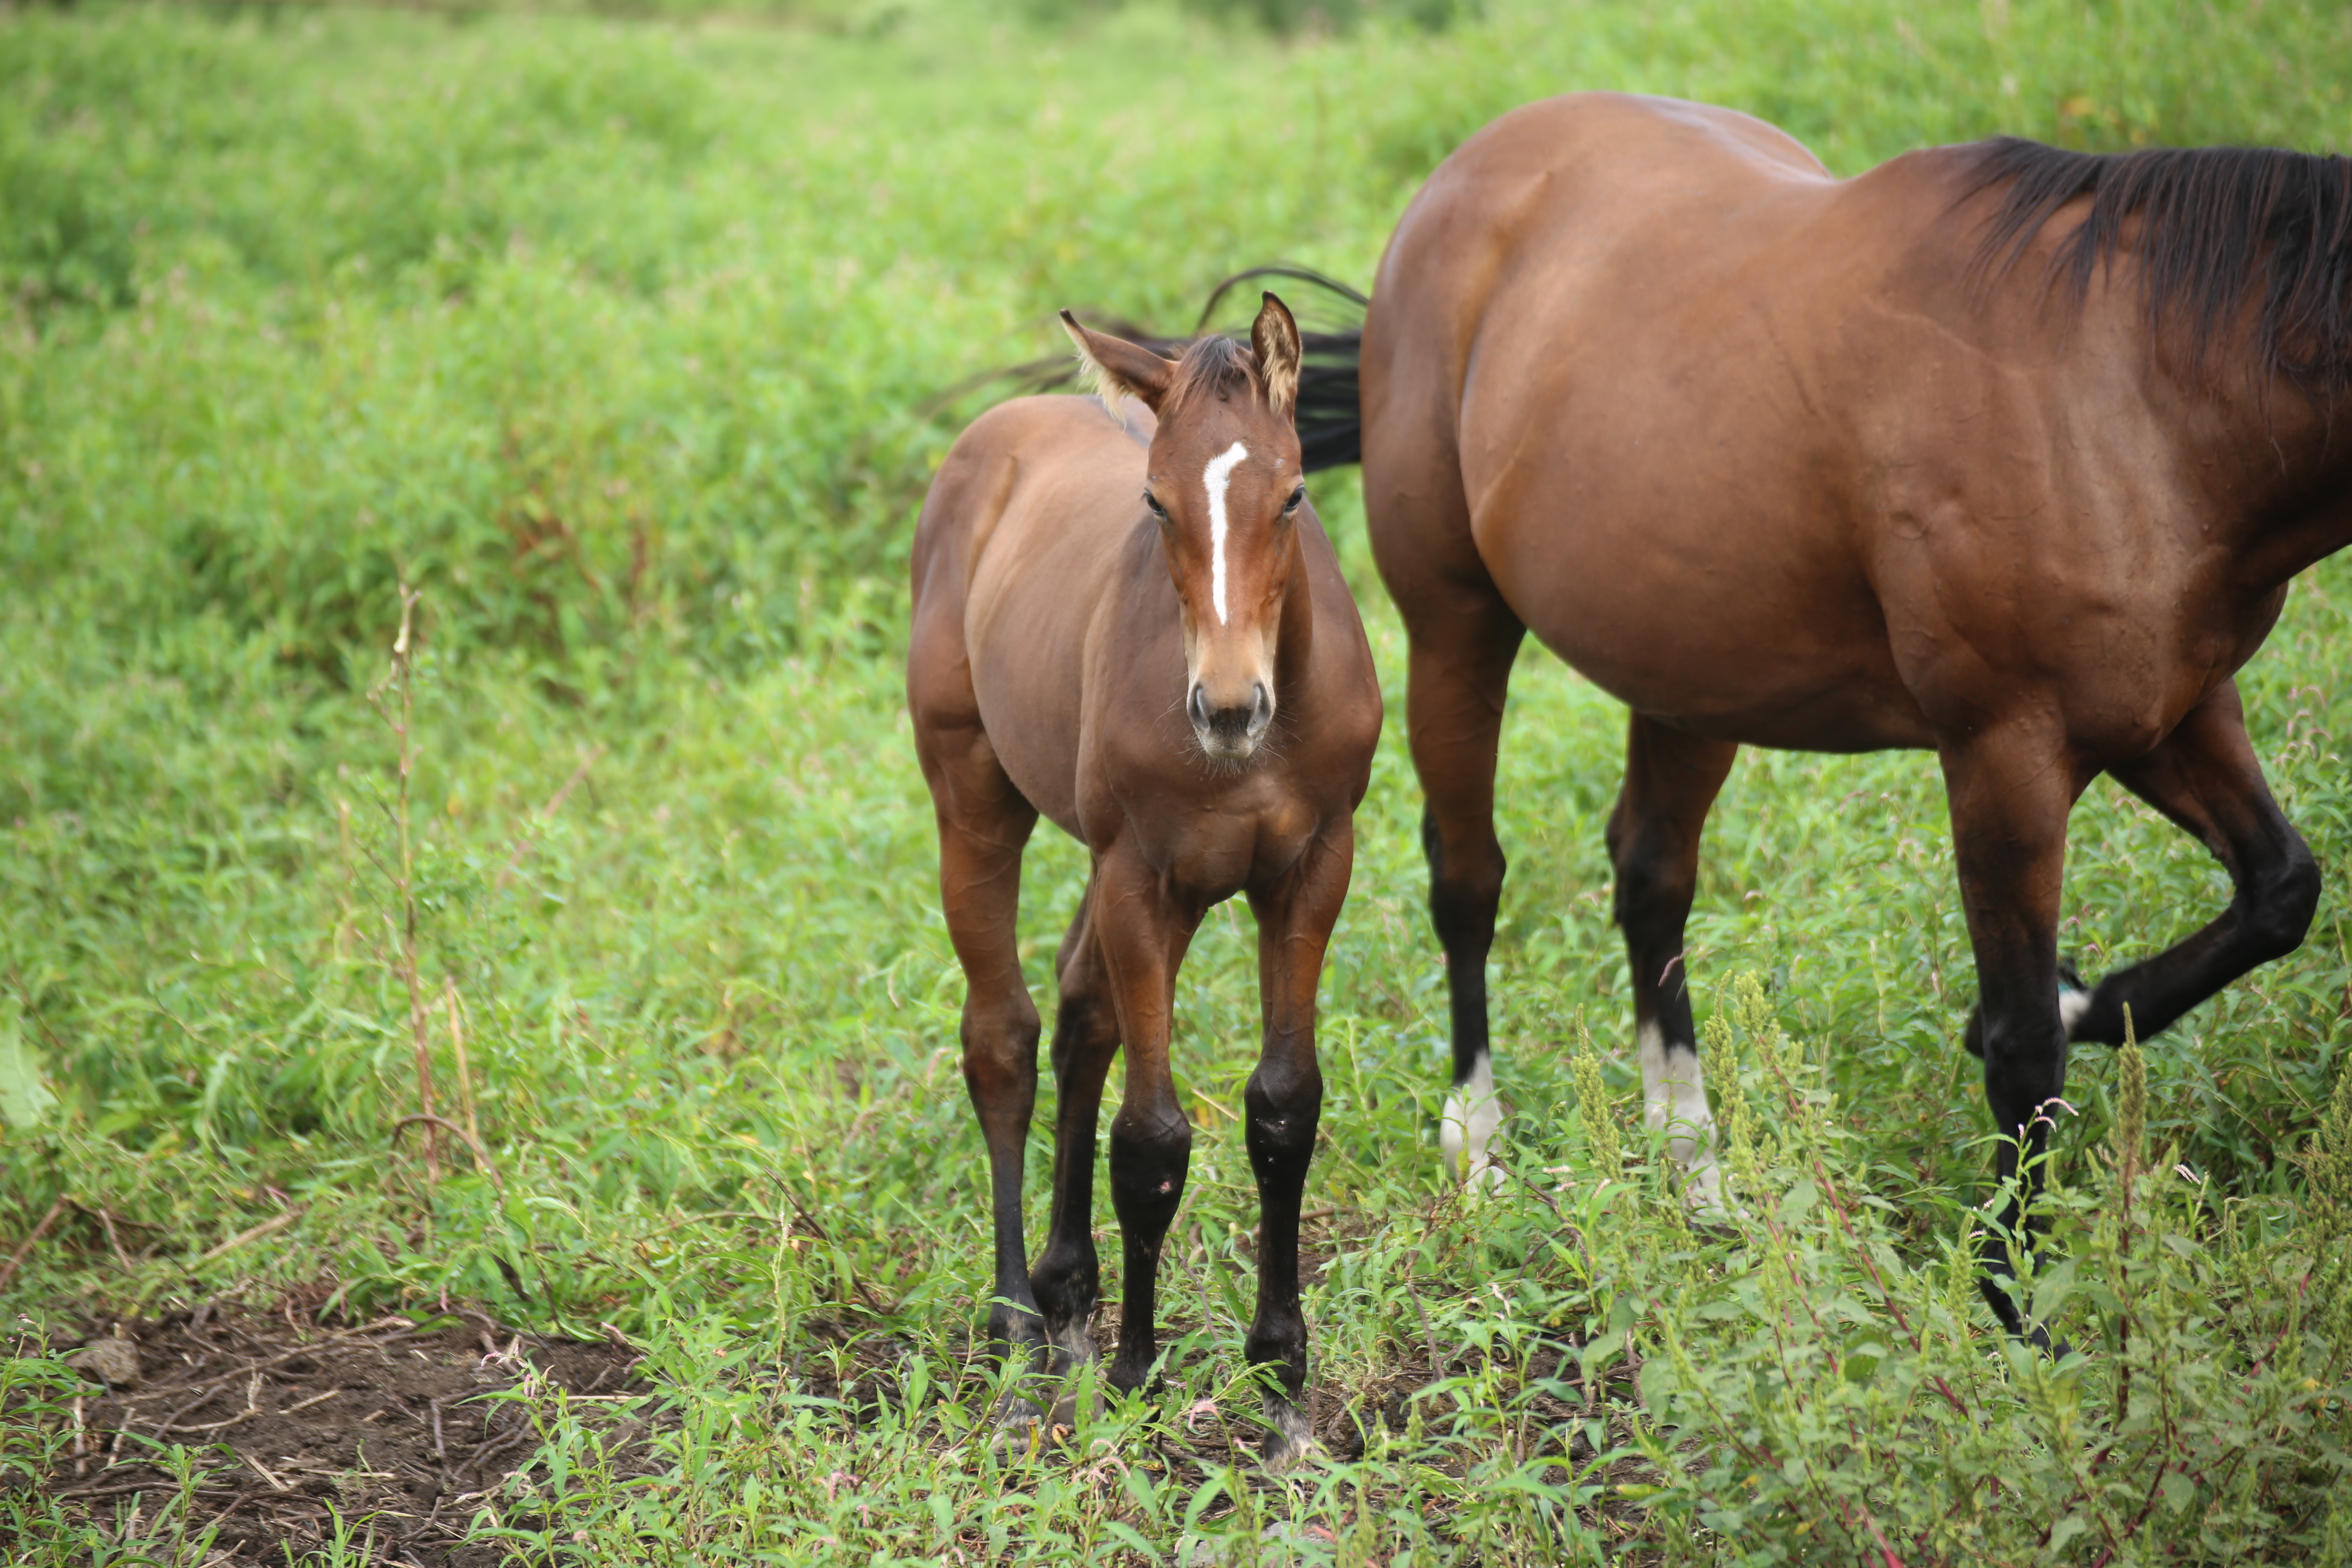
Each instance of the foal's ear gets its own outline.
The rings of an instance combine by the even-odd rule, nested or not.
[[[1115,414],[1121,398],[1132,397],[1145,404],[1156,415],[1173,383],[1176,363],[1145,347],[1082,327],[1067,309],[1060,312],[1061,321],[1076,346],[1086,380]]]
[[[1265,291],[1261,310],[1252,328],[1252,345],[1264,377],[1268,403],[1276,416],[1286,422],[1294,418],[1302,357],[1301,335],[1290,310],[1275,294]]]

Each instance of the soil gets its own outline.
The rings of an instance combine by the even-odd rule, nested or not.
[[[49,1480],[50,1490],[110,1521],[123,1505],[158,1506],[177,1485],[130,1434],[200,1449],[206,1469],[196,1493],[194,1536],[215,1521],[220,1528],[207,1568],[281,1565],[327,1543],[334,1526],[330,1503],[347,1521],[369,1518],[380,1562],[425,1568],[476,1568],[507,1560],[498,1546],[459,1544],[479,1500],[532,1460],[539,1447],[527,1405],[481,1396],[513,1386],[530,1372],[572,1394],[646,1393],[648,1385],[634,1373],[636,1353],[625,1344],[552,1342],[513,1331],[478,1313],[418,1321],[395,1316],[334,1331],[304,1322],[290,1310],[278,1317],[240,1310],[214,1315],[204,1310],[126,1326],[138,1379],[79,1400],[80,1435]],[[87,1377],[121,1376],[126,1369],[119,1345],[79,1359]]]

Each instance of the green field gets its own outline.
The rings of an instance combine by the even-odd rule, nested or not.
[[[1759,112],[1849,174],[1916,143],[2011,132],[2090,148],[2229,141],[2352,145],[2352,13],[2303,1],[2003,0],[1927,9],[1874,0],[1370,8],[1335,31],[1285,8],[906,4],[627,19],[220,6],[0,9],[0,1259],[51,1220],[5,1288],[17,1359],[0,1363],[0,1533],[26,1563],[206,1562],[198,1479],[235,1457],[191,1444],[176,1493],[60,1501],[37,1485],[72,1437],[74,1387],[43,1346],[215,1300],[336,1324],[469,1307],[548,1336],[627,1336],[652,1382],[634,1401],[536,1400],[541,1457],[460,1519],[488,1563],[973,1562],[2352,1563],[2352,565],[2316,568],[2243,680],[2256,747],[2329,879],[2312,938],[2147,1047],[2144,1114],[2117,1054],[2076,1056],[2057,1181],[2057,1247],[2032,1289],[2076,1351],[2054,1365],[2003,1342],[1976,1295],[1963,1232],[1990,1163],[1976,1067],[1958,1043],[1974,987],[1932,759],[1747,754],[1712,823],[1690,951],[1746,1224],[1719,1235],[1684,1225],[1643,1133],[1601,826],[1618,784],[1622,712],[1538,651],[1519,666],[1500,783],[1510,877],[1494,962],[1510,1183],[1470,1203],[1439,1166],[1445,1012],[1401,722],[1402,640],[1369,563],[1350,469],[1315,489],[1359,590],[1392,706],[1324,990],[1325,1132],[1310,1179],[1312,1378],[1328,1460],[1276,1479],[1258,1470],[1243,1363],[1256,1200],[1233,1110],[1255,1056],[1254,942],[1239,908],[1211,916],[1180,985],[1176,1069],[1201,1128],[1163,1289],[1173,1328],[1165,1394],[1109,1403],[1059,1446],[990,1447],[983,1157],[956,1066],[961,983],[936,910],[932,826],[899,697],[908,541],[929,468],[988,392],[939,408],[941,389],[1059,347],[1057,306],[1183,328],[1220,277],[1277,258],[1365,283],[1402,202],[1452,144],[1513,103],[1578,87],[1664,91]],[[2077,812],[2062,940],[2092,973],[2169,943],[2223,905],[2228,884],[2201,851],[2104,783]],[[1029,855],[1023,942],[1041,1008],[1086,865],[1046,827]],[[404,581],[421,592],[406,784],[389,654]],[[430,1172],[419,1132],[418,1020],[442,1117],[478,1123],[488,1167],[445,1133]],[[317,1561],[371,1560],[366,1510]],[[1040,1236],[1050,1108],[1041,1106],[1029,1168]]]

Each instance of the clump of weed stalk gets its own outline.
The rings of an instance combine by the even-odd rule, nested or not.
[[[1651,1502],[1668,1542],[1709,1542],[1710,1562],[1773,1562],[1794,1525],[1834,1557],[1953,1565],[1995,1559],[2105,1563],[2229,1552],[2251,1561],[2315,1561],[2346,1528],[2334,1497],[2352,1478],[2352,1431],[2337,1394],[2345,1346],[2327,1312],[2311,1310],[2314,1285],[2340,1277],[2342,1263],[2263,1215],[2219,1222],[2195,1173],[2145,1151],[2149,1112],[2145,1057],[2132,1037],[2118,1054],[2118,1114],[2111,1153],[2092,1183],[2048,1185],[2053,1248],[2072,1253],[2021,1270],[2033,1317],[2096,1342],[2057,1361],[2003,1335],[1975,1299],[1973,1247],[1961,1213],[1927,1249],[1906,1245],[1876,1174],[1859,1159],[1752,976],[1741,976],[1710,1024],[1707,1047],[1722,1089],[1730,1162],[1752,1205],[1744,1234],[1706,1268],[1660,1269],[1643,1391],[1651,1419],[1643,1439],[1663,1482]],[[2307,1162],[2319,1234],[2352,1208],[2352,1095],[2340,1090]]]

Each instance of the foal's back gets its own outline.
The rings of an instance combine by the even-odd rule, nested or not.
[[[1138,524],[1147,449],[1156,422],[1148,409],[1129,404],[1118,417],[1092,397],[1040,396],[1013,400],[991,409],[966,429],[942,464],[919,523],[913,552],[916,660],[909,687],[920,722],[927,704],[972,709],[965,721],[982,728],[1007,773],[1039,813],[1080,837],[1076,794],[1086,656],[1091,632],[1106,618],[1121,631],[1120,647],[1140,664],[1181,674],[1181,630],[1152,537]],[[1171,730],[1171,745],[1181,751],[1181,732]]]
[[[1261,861],[1285,859],[1323,815],[1350,811],[1363,787],[1364,758],[1380,721],[1377,681],[1361,624],[1332,545],[1309,505],[1297,522],[1311,623],[1282,627],[1280,744],[1245,768],[1211,768],[1200,755],[1184,713],[1186,657],[1181,612],[1157,533],[1139,504],[1156,416],[1131,402],[1114,415],[1094,397],[1043,396],[1008,401],[974,421],[943,463],[919,524],[913,560],[916,629],[909,686],[920,724],[959,707],[1037,812],[1085,843],[1119,827],[1153,837],[1147,853],[1206,898],[1226,897],[1248,883]],[[1214,808],[1233,831],[1204,833],[1200,808]],[[1162,787],[1185,799],[1176,811],[1151,810]],[[1160,842],[1163,824],[1185,843]],[[1301,795],[1317,811],[1293,809]]]

